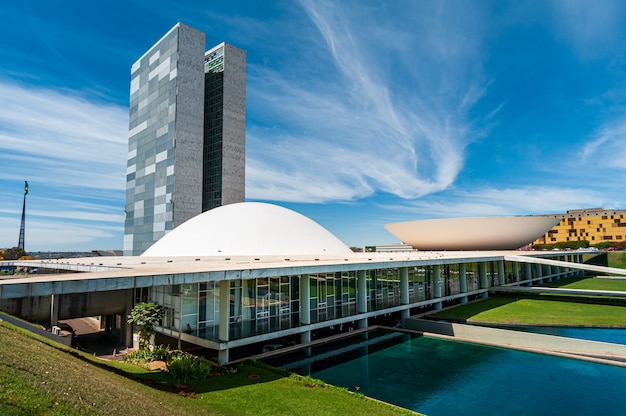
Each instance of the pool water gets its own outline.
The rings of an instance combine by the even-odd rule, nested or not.
[[[352,391],[358,391],[368,396],[428,415],[565,415],[580,414],[591,415],[626,414],[626,401],[621,397],[626,389],[626,368],[604,365],[576,360],[491,347],[389,331],[378,331],[374,333],[362,334],[334,345],[330,343],[323,346],[309,349],[311,358],[304,357],[302,351],[266,361],[270,364],[315,377],[333,385],[346,387]]]
[[[542,334],[561,336],[565,337],[595,341],[607,342],[619,344],[626,344],[626,329],[620,328],[602,328],[580,327],[537,326],[518,326],[514,327],[507,327],[507,329],[530,332]]]

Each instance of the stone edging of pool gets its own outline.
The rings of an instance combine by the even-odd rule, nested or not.
[[[410,318],[405,320],[405,328],[428,336],[451,340],[475,343],[485,345],[553,355],[618,366],[626,368],[626,345],[562,337],[552,335],[540,334],[474,325],[470,325],[440,321]]]

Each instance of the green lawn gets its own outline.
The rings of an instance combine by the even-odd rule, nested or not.
[[[505,324],[590,326],[605,327],[626,327],[626,308],[622,306],[576,302],[564,300],[522,299],[503,297],[493,297],[466,305],[456,307],[430,315],[437,318],[459,321],[476,322],[485,322]]]
[[[609,267],[622,268],[626,268],[626,252],[624,251],[616,251],[614,252],[609,252],[608,255],[608,263]]]
[[[626,279],[622,280],[602,278],[570,278],[568,279],[563,279],[544,284],[543,286],[552,287],[558,287],[572,289],[603,290],[620,291],[626,291]]]
[[[338,388],[317,383],[295,376],[290,377],[280,371],[248,364],[243,366],[238,374],[215,377],[202,381],[192,380],[187,382],[197,395],[194,399],[148,386],[150,378],[154,385],[163,386],[157,380],[165,381],[170,385],[177,383],[166,375],[147,371],[133,365],[117,362],[111,366],[106,362],[31,335],[4,322],[0,322],[0,414],[5,415],[173,415],[392,415],[413,413],[376,402]],[[251,374],[259,375],[255,380],[247,377]],[[137,377],[145,378],[144,383],[137,381]]]

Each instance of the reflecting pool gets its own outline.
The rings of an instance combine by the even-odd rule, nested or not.
[[[619,344],[626,344],[626,329],[602,328],[578,327],[535,326],[517,326],[513,327],[506,327],[506,329],[558,336],[595,341],[607,342]]]
[[[264,361],[269,364],[303,374],[308,374],[334,385],[346,387],[353,391],[359,391],[368,396],[429,415],[563,415],[582,414],[589,415],[626,414],[626,401],[622,399],[626,387],[626,368],[604,365],[569,359],[471,344],[391,331],[376,331]]]

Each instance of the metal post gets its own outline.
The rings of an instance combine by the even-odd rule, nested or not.
[[[21,220],[21,224],[18,244],[18,248],[24,250],[25,244],[24,245],[25,233],[25,206],[26,196],[28,193],[28,183],[29,182],[25,181],[24,193],[23,202],[23,206]]]

